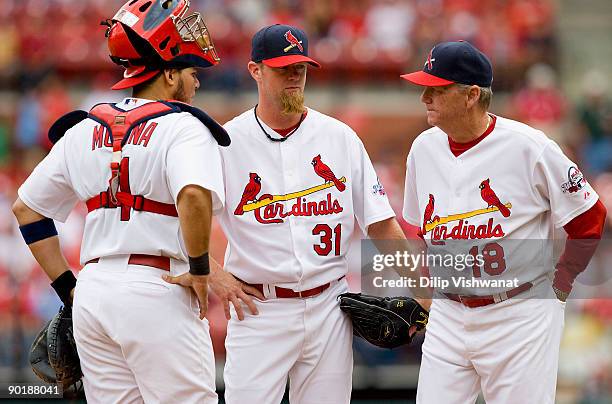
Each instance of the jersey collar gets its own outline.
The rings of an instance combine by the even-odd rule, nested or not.
[[[447,135],[450,149],[454,156],[458,157],[462,154],[476,145],[486,138],[493,130],[495,127],[497,117],[493,114],[489,114],[491,121],[484,133],[477,138],[469,142],[463,143],[455,142]]]
[[[144,99],[140,98],[128,97],[117,103],[116,102],[115,106],[125,111],[128,111],[154,101],[155,100]]]
[[[257,106],[255,106],[252,111],[253,111],[253,118],[256,122],[257,129],[261,132],[261,135],[265,135],[268,139],[274,142],[282,142],[286,140],[292,136],[299,131],[303,122],[307,119],[308,113],[307,109],[303,115],[294,129],[293,127],[291,132],[283,136],[274,129],[268,126],[267,124],[257,117],[257,113],[256,112]]]

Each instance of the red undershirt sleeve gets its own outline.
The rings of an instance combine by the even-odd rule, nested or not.
[[[598,245],[603,232],[607,211],[602,202],[599,199],[592,208],[576,217],[566,224],[564,228],[568,235],[564,250],[558,263],[557,263],[554,277],[553,286],[563,292],[568,293],[571,291],[573,283],[577,276],[586,268]]]

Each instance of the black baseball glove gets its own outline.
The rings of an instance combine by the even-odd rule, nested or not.
[[[428,311],[413,299],[408,297],[380,297],[356,293],[345,293],[338,296],[340,300],[340,307],[352,320],[354,335],[358,336],[379,347],[391,349],[411,342],[415,333],[409,334],[412,326],[416,326],[416,331],[421,330],[426,326],[429,316]]]
[[[48,383],[61,383],[65,389],[76,384],[82,377],[79,359],[73,335],[72,315],[72,311],[71,307],[62,307],[57,314],[40,332],[35,339],[30,350],[30,363],[35,374],[42,380]]]

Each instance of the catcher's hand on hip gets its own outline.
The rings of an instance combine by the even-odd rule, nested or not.
[[[188,272],[177,276],[162,275],[162,278],[167,282],[173,284],[177,284],[191,289],[196,295],[199,302],[200,312],[199,318],[204,319],[206,315],[208,306],[208,275],[194,275]]]
[[[257,289],[242,282],[234,277],[231,273],[221,270],[211,272],[210,286],[215,295],[222,301],[224,308],[226,319],[230,321],[230,300],[236,311],[237,317],[241,322],[244,318],[244,312],[240,300],[245,303],[253,315],[258,315],[258,310],[251,296],[261,300],[265,300],[263,294]]]

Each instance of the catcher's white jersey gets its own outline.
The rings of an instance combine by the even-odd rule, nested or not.
[[[175,203],[179,192],[185,186],[190,184],[199,185],[211,191],[213,198],[213,209],[220,209],[224,199],[220,158],[217,144],[207,128],[191,114],[183,112],[171,114],[149,120],[138,134],[129,138],[122,151],[122,156],[129,158],[129,185],[132,194],[165,203]],[[21,200],[32,209],[45,216],[63,222],[78,201],[84,201],[106,190],[111,173],[109,167],[112,150],[112,140],[100,124],[90,119],[86,119],[67,131],[19,189],[18,194]],[[161,255],[186,260],[186,254],[180,232],[178,218],[142,211],[131,211],[129,220],[121,221],[121,208],[109,209],[100,208],[91,212],[86,217],[81,253],[82,264],[94,258],[123,254],[138,254]],[[126,111],[152,101],[141,99],[127,98],[115,106]]]
[[[309,289],[337,279],[346,274],[347,266],[345,256],[356,221],[364,231],[371,224],[394,216],[383,187],[378,180],[368,155],[361,141],[350,127],[335,119],[310,109],[296,132],[283,141],[271,141],[260,128],[252,108],[224,125],[233,140],[230,146],[221,150],[227,204],[218,219],[229,241],[225,259],[225,269],[248,283],[274,284],[296,290]],[[265,132],[276,138],[281,138],[276,132],[261,122]]]
[[[452,154],[447,135],[437,127],[425,131],[415,140],[408,156],[403,215],[408,222],[420,227],[431,252],[449,251],[477,257],[479,253],[484,262],[469,265],[464,276],[473,279],[489,279],[516,280],[515,285],[537,280],[553,270],[550,254],[553,228],[562,226],[594,205],[599,197],[572,161],[565,156],[557,144],[540,131],[518,122],[497,116],[493,131],[480,142],[457,157]],[[484,286],[477,282],[475,288],[466,283],[454,288],[452,283],[444,292],[483,295],[513,289],[503,285]],[[449,268],[430,267],[430,271],[434,277]]]

